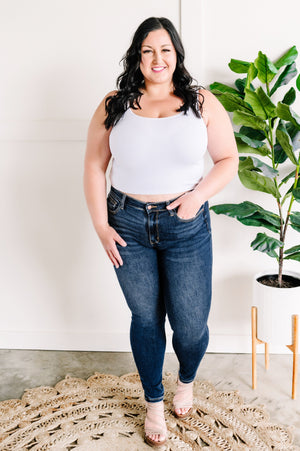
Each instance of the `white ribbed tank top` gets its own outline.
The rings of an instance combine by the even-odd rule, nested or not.
[[[196,117],[192,109],[188,110],[186,116],[183,111],[175,115],[162,118],[153,118],[138,116],[129,107],[117,124],[112,128],[109,138],[110,149],[112,154],[112,163],[110,178],[112,186],[121,191],[134,194],[171,194],[193,189],[203,176],[204,162],[204,157],[207,147],[207,130],[203,119]]]

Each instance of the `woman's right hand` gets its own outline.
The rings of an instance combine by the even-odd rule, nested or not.
[[[116,230],[108,224],[103,227],[98,231],[98,235],[105,250],[109,258],[115,267],[118,268],[123,265],[123,261],[117,248],[116,243],[117,243],[124,247],[128,245],[127,244],[116,231]]]

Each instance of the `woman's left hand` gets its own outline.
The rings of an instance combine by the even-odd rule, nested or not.
[[[182,219],[190,219],[194,217],[197,213],[204,202],[201,198],[200,193],[194,190],[185,193],[181,196],[171,203],[166,207],[168,210],[177,208],[178,206],[177,215]]]

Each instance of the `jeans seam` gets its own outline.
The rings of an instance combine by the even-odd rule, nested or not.
[[[207,215],[205,209],[204,212],[204,217],[206,225],[207,230],[209,234],[210,233],[211,235],[211,228],[209,226]]]

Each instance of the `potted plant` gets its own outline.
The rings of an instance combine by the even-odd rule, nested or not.
[[[257,337],[264,342],[290,344],[292,339],[291,328],[291,316],[300,313],[300,274],[283,271],[284,260],[295,260],[300,262],[300,243],[286,249],[286,237],[290,227],[300,233],[300,212],[296,211],[300,198],[300,143],[299,138],[300,118],[291,107],[296,98],[296,91],[294,87],[287,87],[283,96],[281,89],[297,76],[296,60],[298,53],[294,45],[281,57],[273,63],[261,50],[253,62],[232,59],[229,64],[231,70],[243,77],[235,80],[234,87],[217,82],[210,85],[211,91],[216,95],[227,111],[233,113],[233,123],[240,127],[235,135],[240,157],[238,176],[241,182],[247,188],[261,192],[274,199],[274,212],[247,200],[238,204],[221,204],[210,207],[217,214],[224,214],[237,220],[247,226],[263,227],[267,232],[259,232],[251,243],[252,249],[263,252],[278,262],[278,272],[270,271],[255,276],[254,303],[258,309],[258,326]],[[300,91],[300,75],[296,80],[296,88]]]
[[[227,111],[233,112],[233,122],[241,128],[235,134],[238,149],[241,154],[238,173],[241,183],[247,188],[265,193],[274,200],[275,211],[270,211],[252,202],[246,201],[239,204],[221,204],[210,207],[214,212],[235,218],[244,225],[266,228],[269,233],[259,232],[251,243],[252,249],[260,251],[277,260],[278,272],[270,271],[254,275],[254,298],[252,310],[252,387],[256,388],[256,344],[264,341],[266,348],[266,367],[268,367],[268,343],[286,344],[294,354],[293,367],[292,398],[296,397],[298,339],[298,316],[300,312],[300,274],[283,270],[284,260],[294,260],[300,262],[300,247],[298,243],[286,250],[286,236],[290,227],[300,233],[300,212],[294,208],[300,201],[300,143],[299,139],[300,117],[290,108],[296,99],[296,91],[294,87],[288,88],[283,96],[281,88],[288,84],[298,74],[295,62],[298,55],[297,49],[294,45],[280,58],[273,62],[260,50],[257,57],[253,62],[231,59],[229,66],[232,71],[238,74],[244,74],[244,78],[237,78],[234,83],[234,87],[217,82],[210,85],[211,91],[216,95]],[[300,75],[296,80],[296,88],[300,91]],[[270,230],[276,236],[269,236]],[[281,95],[278,102],[278,91]]]

